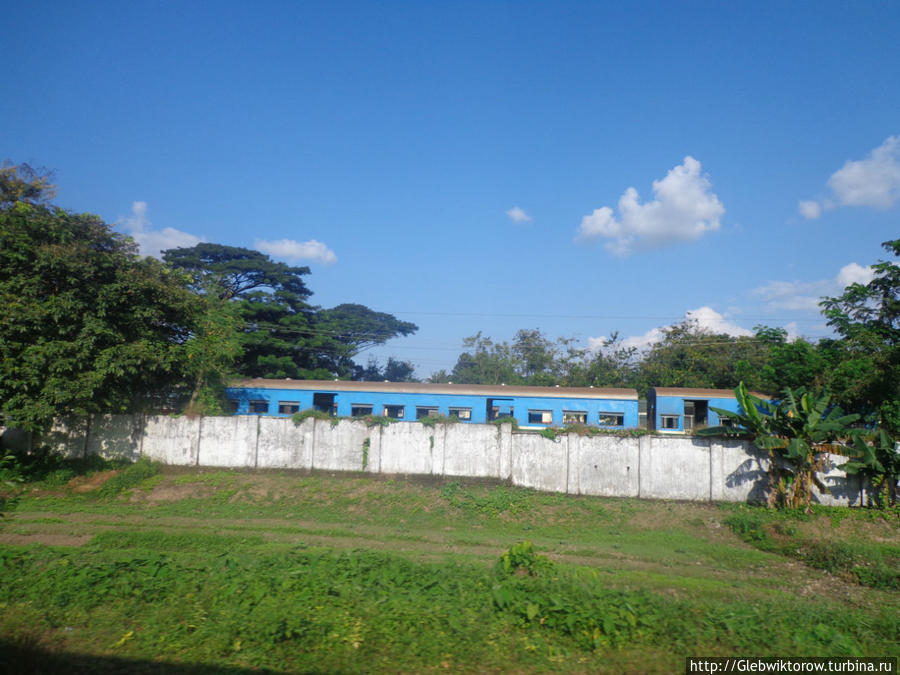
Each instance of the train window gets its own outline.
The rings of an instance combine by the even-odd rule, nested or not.
[[[583,411],[563,411],[563,424],[587,424],[587,412]]]
[[[279,414],[293,414],[299,412],[299,402],[293,401],[279,401],[278,408]]]
[[[250,413],[263,414],[267,413],[269,406],[268,401],[262,400],[251,400],[249,403],[249,409]]]
[[[617,427],[624,426],[624,413],[608,412],[599,412],[598,423],[601,426],[613,426]]]
[[[239,401],[234,399],[228,399],[227,401],[228,411],[235,414],[238,412],[239,406]]]
[[[369,404],[351,404],[351,417],[358,417],[372,414],[373,410],[373,405]]]
[[[678,429],[678,425],[679,415],[670,415],[664,414],[660,416],[661,420],[661,428],[666,429]]]
[[[421,419],[426,417],[433,416],[438,414],[438,407],[422,406],[416,406],[416,419]]]
[[[384,405],[384,416],[389,417],[395,419],[404,419],[404,406],[400,405]]]
[[[471,408],[451,407],[449,410],[449,417],[467,421],[471,419]]]
[[[503,417],[514,417],[514,406],[491,406],[488,419],[491,421],[499,419]]]
[[[552,424],[552,411],[546,410],[528,410],[528,420],[529,424]]]

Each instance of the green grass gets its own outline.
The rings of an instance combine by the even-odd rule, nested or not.
[[[576,497],[460,481],[433,483],[277,472],[169,470],[151,466],[124,471],[89,494],[75,495],[43,483],[25,484],[0,529],[0,609],[0,659],[42,664],[45,670],[82,663],[84,672],[164,672],[178,663],[183,672],[491,672],[681,672],[687,655],[883,655],[895,653],[900,633],[900,593],[888,580],[897,573],[900,524],[895,514],[876,516],[865,510],[816,510],[810,515],[734,506]],[[91,537],[85,546],[60,546],[56,536]]]
[[[787,511],[775,511],[754,507],[739,507],[724,522],[743,539],[762,551],[773,552],[799,560],[811,567],[851,577],[857,583],[877,588],[900,590],[900,541],[869,541],[847,538],[823,537],[819,532],[803,533],[803,525],[815,519],[827,520],[831,528],[838,528],[852,514],[851,510],[820,507],[811,514]],[[887,522],[900,520],[900,512],[862,512],[861,520],[872,520],[872,513],[878,513],[878,517]]]

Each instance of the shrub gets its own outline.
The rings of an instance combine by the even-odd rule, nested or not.
[[[159,473],[161,469],[161,463],[149,460],[145,458],[141,458],[107,481],[96,491],[97,496],[106,499],[114,498],[126,490]]]

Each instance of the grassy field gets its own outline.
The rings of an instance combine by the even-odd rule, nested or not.
[[[342,475],[164,469],[143,463],[118,472],[99,472],[70,479],[72,471],[58,471],[19,486],[0,523],[0,661],[13,672],[243,673],[248,672],[683,672],[685,656],[737,655],[776,656],[897,655],[900,639],[900,519],[897,512],[819,508],[810,516],[740,506],[574,497],[493,485],[380,479]]]

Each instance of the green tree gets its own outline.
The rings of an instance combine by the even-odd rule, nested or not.
[[[753,337],[736,337],[722,333],[713,333],[701,328],[696,320],[688,319],[665,329],[663,339],[653,345],[638,365],[634,380],[636,387],[643,392],[654,386],[732,389],[742,380],[753,389],[761,389],[762,382],[759,373],[766,359],[767,349]]]
[[[833,366],[829,375],[829,383],[841,404],[847,409],[871,416],[871,420],[890,434],[893,439],[900,439],[900,266],[893,262],[881,261],[872,267],[876,276],[867,284],[852,284],[838,297],[826,298],[820,303],[828,323],[840,335],[840,340],[831,342],[827,345],[835,355]],[[883,243],[882,248],[900,257],[900,239]]]
[[[604,339],[600,347],[594,351],[584,350],[579,353],[571,350],[566,371],[566,385],[573,386],[624,387],[632,385],[634,379],[638,353],[637,347],[624,347],[618,332],[612,332],[608,338]]]
[[[53,176],[47,169],[36,169],[26,163],[15,165],[5,159],[0,168],[0,208],[6,208],[18,202],[37,204],[49,203],[56,195],[56,187],[51,181]]]
[[[410,335],[418,329],[416,325],[356,304],[345,304],[326,310],[310,305],[308,300],[312,294],[302,278],[309,273],[309,267],[294,267],[271,260],[267,255],[249,249],[204,243],[193,247],[167,250],[162,254],[167,262],[191,275],[194,292],[239,304],[238,316],[242,322],[239,355],[233,364],[237,373],[246,377],[313,379],[352,376],[354,366],[353,357],[365,349],[400,335]]]
[[[193,380],[193,388],[185,412],[191,415],[210,415],[223,414],[228,411],[224,391],[226,383],[234,373],[235,363],[242,353],[241,339],[243,323],[240,317],[238,304],[226,301],[213,295],[205,295],[197,298],[198,310],[193,336],[185,344],[186,367]]]
[[[828,341],[823,341],[818,345],[801,338],[791,341],[787,341],[787,333],[784,329],[761,326],[756,326],[756,339],[768,352],[758,375],[758,388],[764,391],[779,391],[787,387],[792,389],[802,387],[814,392],[822,392],[826,385],[827,372],[832,365],[833,355],[828,348]]]
[[[234,361],[234,371],[244,377],[289,378],[301,379],[330,377],[331,371],[319,363],[319,357],[327,338],[317,334],[313,326],[314,308],[306,302],[312,293],[306,286],[302,277],[309,273],[308,267],[294,267],[271,260],[267,255],[250,249],[206,243],[191,247],[163,251],[163,259],[175,268],[185,271],[192,279],[192,289],[200,296],[215,298],[235,305],[240,323],[239,352]]]
[[[353,372],[353,380],[359,381],[380,382],[384,381],[395,382],[414,382],[419,381],[414,377],[415,367],[411,362],[398,360],[393,357],[389,358],[383,369],[376,358],[370,357],[365,367],[354,365]]]
[[[769,506],[810,509],[813,485],[824,491],[828,491],[817,475],[825,467],[825,452],[847,454],[848,441],[852,434],[850,425],[860,418],[857,414],[844,415],[840,408],[832,405],[832,399],[830,395],[814,396],[801,389],[797,390],[785,389],[782,398],[773,402],[749,394],[742,381],[735,390],[735,396],[741,410],[737,413],[717,408],[713,408],[722,418],[730,420],[731,424],[700,430],[697,435],[747,438],[769,455]]]
[[[463,350],[458,359],[448,378],[455,383],[476,384],[523,384],[522,379],[517,371],[517,358],[506,342],[496,343],[480,332],[463,340]]]
[[[871,504],[879,508],[898,505],[898,480],[900,480],[900,450],[896,441],[882,428],[866,435],[860,434],[854,438],[854,447],[855,453],[852,459],[842,467],[848,475],[859,475],[868,480]]]
[[[328,349],[322,352],[322,360],[333,373],[342,377],[350,376],[356,366],[352,359],[366,349],[383,344],[396,337],[412,335],[419,328],[413,323],[402,321],[390,314],[374,311],[363,305],[347,303],[329,309],[319,310],[314,317],[314,324],[319,335],[325,341]],[[391,374],[393,378],[399,375],[398,370]],[[400,362],[396,362],[394,368],[399,368]]]
[[[184,384],[187,373],[185,347],[193,335],[198,310],[195,296],[187,289],[185,279],[156,260],[139,258],[132,240],[114,232],[97,217],[38,204],[41,195],[30,194],[27,202],[17,198],[0,209],[0,326],[0,403],[5,424],[40,431],[58,415],[132,411],[149,407]]]

